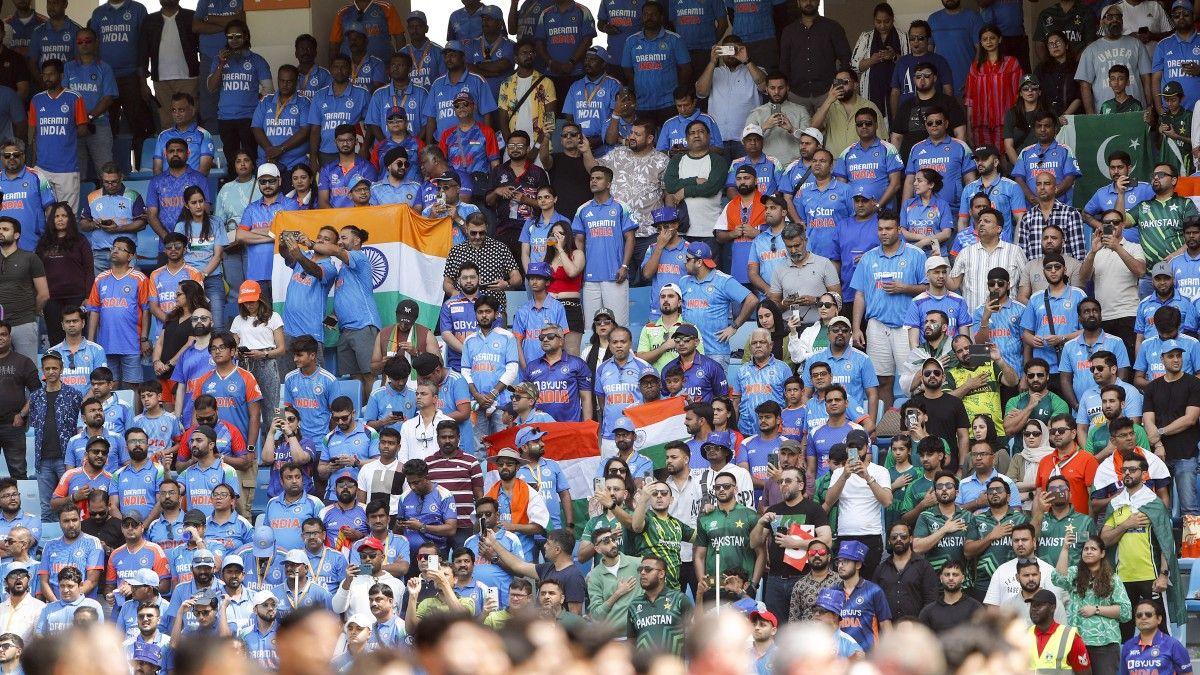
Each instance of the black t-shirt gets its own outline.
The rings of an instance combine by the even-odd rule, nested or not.
[[[911,400],[923,402],[928,416],[926,429],[930,434],[946,441],[950,450],[947,459],[947,470],[957,472],[960,466],[957,434],[957,430],[969,428],[969,420],[964,406],[961,400],[953,395],[945,392],[937,398],[927,398],[923,392],[913,396]]]
[[[789,525],[794,522],[799,525],[811,527],[815,532],[815,528],[829,525],[828,517],[824,510],[809,498],[804,498],[796,506],[790,506],[783,502],[772,505],[766,510],[780,516],[771,524],[777,532],[781,525]],[[776,544],[774,538],[774,532],[768,535],[768,563],[771,576],[782,577],[787,577],[799,575],[799,571],[784,562],[784,549]]]
[[[588,598],[586,580],[579,566],[573,563],[562,570],[556,570],[552,562],[538,564],[535,568],[539,582],[550,579],[557,581],[562,585],[566,603],[578,602],[586,605]]]
[[[64,455],[58,434],[56,415],[57,400],[61,390],[53,391],[45,391],[47,407],[47,411],[43,433],[43,445],[41,455],[42,459],[60,459]]]
[[[37,369],[32,360],[10,348],[9,354],[0,358],[0,425],[12,425],[13,415],[21,410],[26,404],[28,393],[40,388],[41,384]]]
[[[974,598],[964,594],[960,600],[952,605],[947,605],[942,598],[924,607],[919,613],[919,621],[928,627],[936,634],[941,634],[957,626],[967,624],[976,611],[982,607],[981,603]]]
[[[560,152],[552,155],[552,166],[550,172],[550,183],[558,195],[557,211],[567,218],[572,219],[580,206],[592,198],[589,186],[589,174],[583,163],[582,155],[578,157],[572,157]]]
[[[928,137],[928,133],[924,125],[926,110],[935,106],[940,108],[946,113],[949,123],[947,134],[952,135],[954,129],[967,123],[965,110],[955,98],[949,96],[938,90],[930,100],[921,100],[914,96],[898,106],[895,118],[895,127],[891,132],[903,134],[903,138],[900,150],[901,157],[906,161],[910,150],[914,144]]]
[[[1143,410],[1155,413],[1155,423],[1161,429],[1184,415],[1188,406],[1200,406],[1200,379],[1193,375],[1187,373],[1174,382],[1168,382],[1165,377],[1159,377],[1151,381],[1145,391]],[[1193,459],[1197,454],[1197,443],[1200,439],[1200,427],[1194,424],[1178,434],[1161,436],[1167,460]]]

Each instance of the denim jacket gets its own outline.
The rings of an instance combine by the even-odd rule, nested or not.
[[[65,453],[69,439],[76,433],[77,422],[83,400],[82,394],[72,387],[64,386],[59,391],[54,413],[60,448]],[[29,394],[30,406],[29,426],[35,430],[35,466],[40,465],[43,446],[48,404],[45,386]]]

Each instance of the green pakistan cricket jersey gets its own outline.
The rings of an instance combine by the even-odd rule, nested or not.
[[[1055,518],[1052,512],[1045,513],[1039,530],[1037,556],[1051,566],[1057,565],[1058,557],[1063,546],[1068,524],[1074,525],[1076,542],[1068,556],[1069,565],[1078,565],[1084,544],[1094,531],[1094,521],[1089,517],[1071,508],[1063,519]]]
[[[926,559],[936,571],[940,572],[943,565],[951,559],[965,560],[963,549],[967,533],[973,529],[975,517],[969,512],[956,507],[952,518],[961,520],[966,523],[967,529],[957,532],[944,535],[935,547],[924,555]],[[943,515],[938,506],[933,506],[919,513],[914,529],[913,540],[926,537],[940,529],[950,519]]]
[[[634,638],[637,650],[666,651],[679,656],[682,652],[686,616],[692,610],[692,604],[688,597],[678,590],[664,586],[662,591],[654,601],[649,600],[642,591],[638,591],[638,596],[632,600],[628,610],[629,636]]]
[[[753,573],[756,556],[749,543],[751,531],[759,516],[756,511],[738,503],[727,513],[718,508],[711,513],[699,516],[695,541],[696,546],[706,547],[707,551],[705,571],[707,575],[715,574],[717,557],[720,557],[722,571],[732,570],[736,567],[744,569],[749,574]]]
[[[666,586],[675,589],[680,589],[680,542],[691,542],[694,536],[694,530],[674,516],[659,517],[654,511],[647,511],[645,525],[641,533],[633,534],[635,546],[635,555],[642,556],[650,554],[660,557],[666,562]]]
[[[1141,203],[1130,214],[1134,222],[1138,226],[1141,246],[1145,255],[1147,266],[1151,266],[1163,260],[1171,253],[1177,250],[1183,245],[1181,224],[1185,218],[1200,215],[1196,207],[1190,199],[1174,195],[1165,201],[1154,198]]]
[[[1011,534],[992,542],[984,552],[979,555],[975,562],[973,587],[986,589],[997,567],[1013,558]],[[967,541],[977,541],[986,539],[993,529],[1002,522],[1015,526],[1027,521],[1027,515],[1022,511],[1010,509],[1002,519],[996,521],[989,508],[974,515],[974,526],[967,530]]]

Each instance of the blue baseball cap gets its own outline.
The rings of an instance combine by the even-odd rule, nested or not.
[[[547,434],[535,426],[527,426],[520,429],[516,434],[515,443],[519,448],[529,442],[538,440]]]
[[[132,660],[146,663],[156,668],[160,668],[162,664],[162,657],[160,645],[151,642],[147,642],[140,640],[135,640],[133,643]]]
[[[1160,345],[1160,354],[1166,354],[1172,351],[1186,351],[1185,347],[1180,342],[1175,339],[1169,339],[1161,342]]]
[[[840,614],[844,605],[845,599],[844,592],[839,588],[826,588],[821,590],[818,595],[815,604],[819,608],[836,614]],[[858,542],[844,542],[847,543],[860,543]]]
[[[481,18],[490,18],[499,21],[504,21],[504,17],[503,12],[500,7],[493,5],[485,5],[479,13]]]
[[[868,184],[860,183],[855,186],[852,195],[853,198],[863,198],[877,201],[881,196],[880,190],[876,186]]]
[[[13,562],[6,568],[4,575],[5,578],[15,572],[25,571],[29,575],[32,568],[30,564],[23,562]]]
[[[674,222],[678,221],[679,217],[678,210],[673,207],[665,206],[652,210],[652,218],[653,224],[657,225],[663,223]]]
[[[456,51],[465,54],[465,48],[460,40],[451,40],[446,42],[443,48],[443,53],[447,51]]]
[[[623,416],[618,419],[614,425],[613,430],[614,431],[620,430],[630,432],[635,432],[636,429],[632,421],[627,416]]]
[[[406,17],[406,21],[417,20],[421,21],[428,28],[428,22],[426,14],[422,11],[416,10],[418,11],[410,11]]]
[[[276,550],[274,533],[271,527],[265,525],[261,525],[254,528],[252,535],[252,552],[257,557],[263,558],[271,556]]]
[[[705,450],[708,446],[713,445],[724,448],[727,450],[732,450],[734,443],[733,433],[726,431],[722,432],[712,432],[702,444],[701,449]]]
[[[552,278],[552,271],[549,265],[544,262],[536,261],[530,263],[527,269],[526,274],[527,277],[543,277],[547,279]]]
[[[867,545],[861,542],[852,540],[841,541],[839,546],[836,558],[860,562],[864,562],[868,551]]]
[[[708,244],[699,241],[688,244],[686,251],[686,256],[700,259],[708,269],[715,269],[716,266],[711,249]]]
[[[592,46],[587,49],[584,56],[594,56],[601,59],[604,63],[611,63],[611,58],[609,52],[604,47],[596,46]]]
[[[357,477],[354,472],[350,467],[344,467],[332,475],[329,482],[335,485],[344,478],[348,478],[357,483]]]

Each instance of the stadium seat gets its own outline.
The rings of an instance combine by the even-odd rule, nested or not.
[[[140,162],[141,170],[130,172],[129,178],[136,180],[149,180],[153,175],[153,159],[157,138],[148,138],[143,143],[140,153]]]
[[[361,410],[363,404],[361,392],[361,384],[357,379],[343,378],[339,378],[335,383],[334,389],[335,397],[342,396],[347,396],[352,400],[355,410]]]

